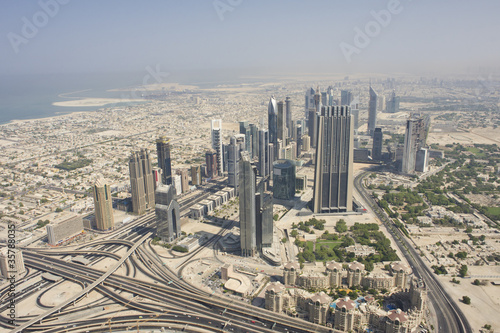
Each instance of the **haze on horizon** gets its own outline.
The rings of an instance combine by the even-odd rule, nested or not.
[[[158,65],[165,71],[232,70],[247,74],[258,73],[286,73],[290,74],[335,72],[348,74],[377,73],[449,74],[478,72],[493,73],[499,69],[500,41],[497,35],[500,28],[498,17],[500,2],[493,1],[444,0],[440,1],[420,0],[301,1],[297,0],[216,0],[168,1],[154,0],[143,2],[124,0],[96,1],[43,0],[39,1],[18,0],[4,2],[0,14],[1,50],[0,75],[71,73],[139,72],[148,66],[153,68]],[[372,37],[347,58],[340,45],[356,46],[356,29],[363,31],[371,27]],[[390,18],[378,22],[378,30],[371,22],[377,22],[374,13],[395,8]],[[26,30],[26,24],[33,24],[38,20],[37,32]],[[59,9],[52,6],[57,1]]]

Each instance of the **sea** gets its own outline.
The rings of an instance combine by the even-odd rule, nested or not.
[[[53,106],[54,102],[73,100],[84,98],[122,98],[127,97],[132,98],[140,94],[132,93],[135,89],[141,89],[144,78],[149,74],[145,69],[143,72],[129,73],[39,74],[3,75],[0,81],[0,124],[4,124],[14,120],[35,119],[82,111],[95,111],[106,106],[86,107],[71,107]],[[240,79],[240,73],[232,71],[181,71],[177,72],[169,72],[168,76],[161,77],[163,83],[173,82],[184,84],[196,85],[202,87],[210,87],[222,84],[230,84],[243,83]],[[148,83],[158,83],[153,80],[149,80]],[[121,89],[121,91],[109,91],[113,89]],[[124,92],[123,89],[130,89]],[[121,104],[113,104],[117,106]]]

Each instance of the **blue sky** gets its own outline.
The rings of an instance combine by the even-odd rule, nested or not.
[[[355,27],[363,31],[374,19],[372,11],[386,10],[393,0],[306,0],[180,0],[176,1],[160,0],[142,1],[120,0],[64,0],[68,4],[60,5],[57,13],[43,23],[44,15],[41,3],[50,3],[57,0],[28,1],[24,0],[3,0],[0,15],[0,74],[144,71],[145,67],[160,64],[164,70],[241,69],[250,73],[255,69],[289,73],[332,72],[346,73],[379,72],[388,73],[405,72],[416,73],[439,72],[451,73],[478,69],[499,70],[500,38],[499,1],[441,0],[400,0],[398,14],[392,14],[389,23],[379,29],[370,40],[369,45],[360,48],[347,59],[340,49],[341,42],[354,46]],[[32,24],[36,16],[40,21],[38,31],[27,38],[23,37],[23,16]],[[222,4],[231,9],[223,13],[221,21],[214,4]],[[25,38],[23,43],[13,47],[12,36]]]

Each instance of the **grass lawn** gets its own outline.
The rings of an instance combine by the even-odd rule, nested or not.
[[[500,207],[487,207],[487,209],[490,214],[500,216]]]
[[[471,152],[472,153],[478,157],[484,157],[485,155],[486,154],[479,149],[480,148],[474,147],[467,147],[467,151]]]
[[[329,248],[334,249],[338,247],[339,247],[342,242],[340,241],[336,241],[322,240],[318,240],[316,246],[318,247],[324,245],[328,246]]]

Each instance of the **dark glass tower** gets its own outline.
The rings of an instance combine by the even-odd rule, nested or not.
[[[277,120],[278,114],[278,107],[275,99],[273,95],[269,101],[268,112],[268,123],[269,139],[269,143],[273,143],[276,146],[278,138],[278,123],[277,125],[278,118]]]
[[[172,183],[171,159],[170,154],[171,148],[169,140],[163,136],[156,140],[157,151],[158,163],[158,167],[162,169],[162,183],[167,185],[171,185]]]
[[[373,139],[372,156],[373,160],[378,161],[382,160],[382,152],[383,136],[382,129],[380,128],[375,128]]]
[[[350,111],[350,107],[346,106],[322,107],[320,115],[318,117],[318,137],[316,151],[316,157],[314,183],[314,193],[313,200],[315,213],[332,213],[352,211],[353,165],[353,131]]]
[[[273,194],[274,198],[282,200],[292,200],[295,195],[295,182],[296,174],[295,176],[296,169],[294,164],[289,160],[279,160],[273,163]]]
[[[374,131],[376,127],[376,123],[377,113],[378,96],[374,89],[370,86],[369,91],[370,98],[369,99],[369,104],[368,125],[368,135],[373,136]]]

